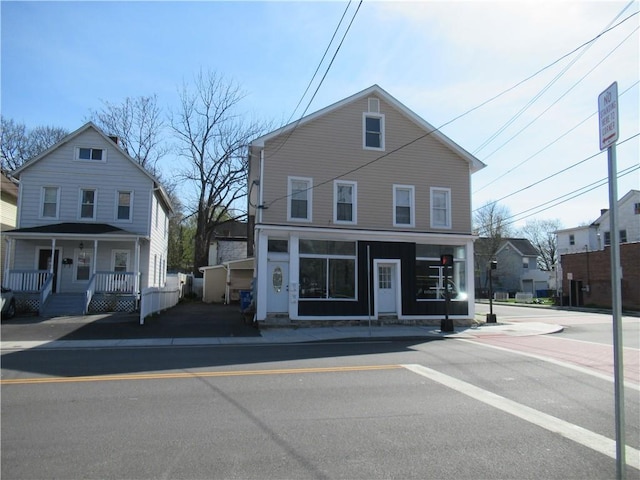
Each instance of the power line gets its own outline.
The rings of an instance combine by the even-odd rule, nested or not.
[[[613,49],[593,67],[558,98],[537,116],[500,146],[484,157],[483,162],[505,146],[518,136],[525,130],[539,119],[561,100],[567,95],[589,75],[607,59],[635,33],[637,32],[640,27],[637,27]],[[513,171],[526,162],[522,162],[517,166],[513,168],[506,173],[502,175],[480,189],[481,190],[492,183],[493,183],[504,176],[508,173]]]
[[[481,191],[488,186],[512,172],[522,165],[536,156],[563,138],[586,122],[598,113],[597,110],[570,129],[561,135],[541,149],[532,155],[528,157],[518,164],[512,168],[488,183],[473,192],[475,194]],[[619,95],[622,96],[636,86],[640,81],[637,81],[629,87]]]
[[[487,146],[511,125],[523,114],[567,72],[588,50],[595,42],[595,40],[587,45],[585,49],[581,51],[579,55],[572,59],[572,61],[565,67],[548,83],[544,86],[542,90],[535,95],[532,99],[504,124],[492,135],[479,146],[473,153],[475,155]],[[624,11],[630,6],[632,2],[623,8],[605,28],[603,32],[607,30]]]
[[[594,42],[602,36],[618,27],[640,12],[635,12],[630,15],[616,24],[605,30],[586,42],[575,48],[571,51],[517,83],[498,94],[442,124],[438,127],[412,140],[361,165],[341,174],[331,178],[318,184],[313,185],[304,191],[309,191],[355,172],[379,161],[427,137],[433,133],[441,130],[446,126],[484,106],[523,84],[582,48],[589,45]],[[285,194],[270,201],[264,208],[268,208],[275,203],[291,196],[291,194]],[[292,130],[284,141],[284,143],[293,132]],[[273,156],[281,147],[280,147],[269,156]]]
[[[360,1],[333,55],[330,62],[325,71],[312,96],[304,110],[294,125],[274,151],[268,156],[272,157],[283,147],[294,132],[310,107],[332,66],[335,59],[360,9],[363,0]],[[308,91],[325,57],[328,50],[332,43],[346,13],[351,3],[351,0],[349,2],[326,50],[308,86],[291,116],[289,120],[290,120]]]
[[[502,220],[507,222],[502,225],[509,225],[520,221],[524,219],[555,207],[561,204],[574,199],[608,183],[608,177],[604,178],[563,195],[539,205],[525,210]],[[640,169],[640,165],[634,165],[619,172],[616,177],[618,179]],[[547,207],[539,210],[517,219],[514,217],[519,217],[523,214],[561,199],[570,195],[573,195],[569,198],[565,199]],[[585,188],[589,189],[581,192]],[[572,194],[579,192],[575,195]]]
[[[489,206],[523,191],[570,169],[598,156],[602,152],[599,152],[570,166],[523,188],[504,196],[497,200],[488,203]],[[596,111],[566,132],[526,159],[521,162],[512,169],[497,178],[500,179],[524,163],[533,158],[563,138],[597,114],[598,112]],[[622,96],[629,91],[640,82],[640,81],[636,81],[633,85],[619,95]],[[637,134],[617,143],[620,145],[638,136],[640,134]],[[493,182],[491,182],[473,193],[477,193]]]
[[[516,191],[502,197],[497,200],[489,202],[482,207],[477,208],[472,212],[475,212],[487,206],[495,204],[505,199],[522,192],[541,183],[582,164],[601,155],[604,152],[598,152],[565,168],[550,175],[542,179],[524,187]],[[624,140],[616,143],[619,146],[631,140],[640,136],[640,133],[638,133]]]

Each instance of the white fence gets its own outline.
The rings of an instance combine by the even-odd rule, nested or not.
[[[527,303],[532,303],[533,301],[533,294],[531,293],[527,293],[519,292],[515,294],[516,301]]]
[[[176,286],[162,288],[154,287],[143,289],[141,293],[140,306],[140,325],[143,325],[146,317],[155,313],[165,310],[174,306],[178,303],[180,296],[180,288]]]

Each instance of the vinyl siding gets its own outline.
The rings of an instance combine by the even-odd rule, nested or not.
[[[339,228],[360,228],[386,230],[428,231],[450,233],[471,233],[470,167],[468,163],[435,138],[428,136],[396,152],[394,150],[425,135],[425,131],[393,107],[380,99],[380,112],[385,118],[385,151],[363,149],[363,112],[367,111],[367,98],[363,98],[333,111],[297,128],[290,137],[286,132],[283,136],[272,139],[265,144],[265,163],[262,184],[266,208],[263,212],[263,224],[302,224],[297,222],[287,222],[287,176],[312,177],[314,185],[312,222],[305,225]],[[333,179],[341,175],[340,180],[357,182],[357,225],[333,224]],[[415,185],[415,228],[393,227],[393,184]],[[450,188],[452,200],[452,229],[431,229],[430,224],[430,187]],[[253,161],[257,170],[257,159],[254,155]],[[288,138],[282,146],[282,137]]]
[[[19,228],[26,228],[46,224],[71,222],[108,223],[133,233],[149,235],[149,223],[148,219],[149,199],[153,186],[153,182],[124,156],[116,145],[110,142],[90,128],[58,148],[21,173],[20,179],[21,183],[19,221]],[[60,187],[59,218],[40,218],[42,205],[41,194],[43,186]],[[116,193],[119,189],[133,191],[133,221],[116,220]],[[81,188],[96,189],[96,213],[95,220],[79,219],[80,192]],[[75,160],[75,151],[77,147],[103,148],[107,151],[106,162]]]

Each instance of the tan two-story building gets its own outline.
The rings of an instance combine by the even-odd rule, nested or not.
[[[366,320],[370,319],[439,320],[445,313],[445,284],[449,285],[452,299],[449,306],[450,318],[461,322],[474,317],[474,296],[473,245],[471,205],[471,174],[485,167],[482,163],[378,86],[375,85],[253,141],[250,148],[249,199],[250,241],[255,255],[254,298],[258,322],[278,317],[296,320]],[[441,255],[453,255],[454,265],[448,268],[440,265]]]

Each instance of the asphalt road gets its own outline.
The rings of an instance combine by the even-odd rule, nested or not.
[[[614,431],[612,383],[599,375],[503,349],[488,348],[476,342],[447,339],[424,342],[346,342],[288,345],[41,350],[2,352],[2,478],[118,479],[129,478],[319,478],[594,479],[615,478],[615,460],[610,453]],[[637,389],[627,389],[626,413],[627,441],[631,464],[638,466],[640,404]],[[640,470],[628,466],[628,478],[640,478]]]

